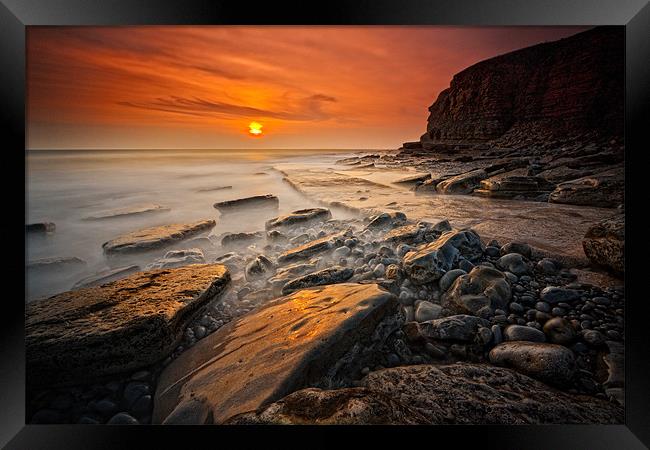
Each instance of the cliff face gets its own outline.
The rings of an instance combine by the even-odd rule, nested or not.
[[[598,27],[562,40],[536,45],[479,62],[454,76],[448,89],[443,90],[431,108],[426,131],[420,141],[424,149],[491,142],[496,145],[517,148],[533,145],[548,146],[549,142],[588,141],[622,137],[624,112],[624,29],[620,27]]]

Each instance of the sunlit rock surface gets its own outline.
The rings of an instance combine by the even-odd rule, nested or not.
[[[513,370],[480,364],[457,363],[452,365],[420,365],[392,368],[372,372],[363,380],[364,387],[325,391],[309,389],[298,391],[256,412],[251,411],[231,418],[228,424],[415,424],[561,424],[594,423],[611,424],[623,422],[623,409],[610,402],[587,396],[565,394]]]
[[[106,254],[113,254],[126,253],[150,250],[174,244],[184,239],[195,236],[201,233],[211,230],[217,223],[213,220],[204,220],[186,224],[173,224],[149,228],[129,233],[105,242],[102,246]]]
[[[30,386],[85,382],[107,375],[132,371],[162,360],[176,347],[188,322],[199,308],[217,297],[230,281],[229,271],[222,265],[192,265],[180,268],[139,272],[124,279],[100,286],[67,292],[26,305],[26,341],[27,381]]]
[[[373,284],[358,284],[347,283],[303,290],[281,298],[228,324],[198,343],[169,365],[161,375],[156,392],[153,423],[187,423],[187,415],[219,423],[236,414],[256,409],[320,379],[337,359],[341,357],[352,345],[372,334],[375,326],[390,306],[395,304],[397,298]],[[207,410],[210,414],[198,414]]]
[[[290,262],[307,259],[314,255],[333,248],[338,245],[342,245],[344,240],[347,235],[345,232],[339,232],[311,241],[299,246],[289,249],[278,256],[278,261],[282,263]]]
[[[325,208],[307,208],[309,209],[296,210],[289,214],[281,216],[268,220],[265,224],[267,230],[279,227],[284,227],[308,223],[316,221],[325,221],[331,218],[331,212]]]

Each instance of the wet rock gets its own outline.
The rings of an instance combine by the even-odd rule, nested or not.
[[[430,424],[429,420],[420,413],[383,393],[362,388],[350,388],[334,390],[324,390],[313,388],[307,388],[291,394],[279,401],[265,407],[261,411],[239,414],[227,420],[224,424],[231,425],[269,424],[280,425],[388,425],[403,424],[401,425]]]
[[[554,260],[548,258],[544,258],[538,262],[536,266],[539,271],[547,275],[555,275],[558,271],[558,266]]]
[[[440,289],[444,294],[449,288],[459,276],[467,274],[468,273],[461,269],[453,269],[444,274],[439,281],[439,285]]]
[[[422,246],[406,254],[403,260],[404,270],[413,282],[422,284],[438,280],[448,271],[452,269],[458,262],[461,256],[469,260],[481,258],[483,251],[483,245],[477,233],[471,230],[445,232],[436,241]]]
[[[594,264],[607,267],[618,273],[624,273],[625,239],[625,221],[623,213],[600,222],[590,227],[584,237],[582,244],[585,254]]]
[[[308,208],[294,211],[289,214],[281,216],[268,220],[265,224],[265,228],[268,230],[279,227],[284,227],[293,226],[297,224],[304,224],[302,225],[311,224],[317,222],[324,222],[328,220],[332,217],[329,209],[323,208]]]
[[[440,340],[463,341],[473,341],[479,326],[485,327],[489,326],[489,322],[479,317],[466,315],[456,315],[427,321],[421,323],[415,322],[410,322],[405,324],[404,329],[405,334],[411,340],[416,340],[420,338]]]
[[[277,209],[279,206],[279,200],[277,196],[270,194],[260,195],[237,199],[214,203],[213,207],[223,213],[231,212],[248,208],[259,208],[264,207]]]
[[[543,301],[551,304],[564,303],[570,303],[579,299],[581,295],[576,290],[553,286],[546,286],[540,293],[540,297]]]
[[[274,269],[275,265],[270,259],[263,255],[259,255],[246,265],[245,274],[246,280],[250,281],[254,281],[263,277],[270,274],[270,272]]]
[[[571,380],[576,370],[575,358],[572,351],[563,346],[546,343],[514,341],[510,342],[504,342],[494,347],[489,354],[490,363],[500,366],[510,367],[526,375],[552,385],[561,386],[568,384]]]
[[[53,233],[56,229],[56,225],[52,222],[42,222],[40,223],[34,223],[26,225],[26,231],[34,233],[34,232],[39,233]]]
[[[500,254],[503,256],[512,253],[516,253],[521,255],[526,258],[530,258],[532,254],[532,248],[528,244],[520,242],[515,241],[507,243],[500,248]]]
[[[428,365],[406,366],[375,371],[368,374],[364,384],[367,389],[384,393],[424,415],[431,423],[444,424],[511,424],[623,423],[623,409],[609,402],[589,396],[568,395],[512,370],[483,364],[456,363],[449,365]]]
[[[555,188],[555,184],[549,182],[544,178],[536,176],[497,176],[480,182],[480,189],[476,189],[474,193],[494,198],[510,198],[518,196],[529,198],[544,196],[548,196]]]
[[[512,296],[510,287],[503,273],[495,269],[483,266],[477,266],[471,270],[469,274],[463,275],[457,278],[449,289],[442,295],[442,306],[459,313],[478,314],[484,307],[493,312],[495,309],[505,309]]]
[[[106,242],[102,246],[104,251],[107,255],[146,251],[174,244],[180,241],[211,230],[217,223],[213,220],[205,220],[187,224],[177,224],[167,225],[149,228],[129,233]]]
[[[352,277],[354,272],[353,269],[339,266],[335,266],[308,274],[292,280],[285,284],[282,290],[282,295],[288,295],[298,290],[316,286],[335,284],[344,282],[348,280]]]
[[[194,265],[181,268],[158,270],[137,273],[126,278],[97,287],[85,288],[64,293],[26,305],[26,336],[27,386],[49,386],[78,382],[87,382],[106,375],[133,371],[160,361],[170,354],[180,340],[186,326],[200,307],[218,297],[230,280],[229,271],[222,265]]]
[[[613,208],[624,202],[624,169],[620,167],[609,170],[574,180],[559,184],[555,190],[550,194],[549,201],[553,203],[561,203],[586,206],[607,207]]]
[[[503,256],[498,260],[496,264],[501,270],[508,271],[518,276],[520,276],[530,272],[530,269],[525,261],[523,255],[516,253],[510,253]]]
[[[544,325],[543,330],[548,340],[552,343],[568,346],[570,344],[574,341],[576,336],[575,331],[571,325],[566,319],[560,317],[556,317],[547,321]]]
[[[119,218],[129,216],[140,215],[170,211],[170,208],[162,206],[158,204],[144,204],[142,205],[138,205],[102,211],[83,217],[82,220],[91,221]]]
[[[418,322],[423,322],[436,319],[440,317],[442,310],[442,306],[426,301],[422,301],[418,303],[415,312],[414,319]]]
[[[286,251],[278,256],[278,262],[283,263],[292,262],[298,260],[309,258],[317,254],[343,244],[344,240],[350,235],[345,232],[339,232],[322,237]]]
[[[53,272],[69,270],[82,270],[87,264],[85,261],[77,257],[53,257],[51,258],[45,258],[29,261],[27,264],[28,271],[40,273],[43,272]]]
[[[444,225],[449,223],[445,221],[435,225],[430,223],[421,221],[417,223],[397,227],[387,232],[383,237],[383,242],[389,244],[408,244],[415,245],[424,242],[428,242],[437,239],[443,231],[448,231]]]
[[[504,336],[506,341],[519,341],[542,342],[546,340],[544,333],[539,330],[535,328],[526,326],[518,325],[510,325],[505,328],[504,332]]]
[[[80,280],[73,285],[72,289],[78,289],[86,287],[99,286],[110,282],[115,281],[137,272],[141,270],[138,265],[128,265],[130,266],[118,267],[119,268],[105,270]]]
[[[226,247],[240,245],[247,245],[251,243],[259,240],[263,238],[263,232],[242,232],[240,233],[229,233],[222,237],[221,242],[221,246]]]
[[[272,230],[267,233],[267,239],[271,242],[281,243],[285,242],[289,239],[288,237],[277,230]]]
[[[275,401],[303,386],[316,382],[356,343],[368,338],[387,310],[395,306],[395,297],[372,284],[357,284],[347,283],[302,290],[276,300],[222,327],[186,351],[165,368],[159,379],[154,404],[153,423],[161,423],[169,416],[173,419],[187,403],[199,398],[207,411],[211,412],[214,423],[220,423],[237,414],[254,410],[266,403]],[[178,423],[170,419],[165,423]]]
[[[147,265],[145,270],[174,268],[194,264],[200,264],[205,263],[205,258],[202,250],[198,248],[189,248],[191,249],[177,250],[173,250],[166,253],[163,258],[157,260]]]
[[[385,212],[373,217],[366,227],[366,229],[373,230],[388,228],[393,228],[400,225],[404,224],[406,222],[407,218],[405,214],[400,212],[393,212],[389,213]]]
[[[484,169],[478,169],[458,175],[452,177],[442,181],[436,185],[436,191],[445,194],[469,194],[475,189],[479,187],[481,180],[484,180],[488,176]]]

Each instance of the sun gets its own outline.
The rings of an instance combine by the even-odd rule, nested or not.
[[[249,131],[250,135],[256,137],[261,136],[263,132],[262,129],[263,125],[258,122],[252,121],[249,125]]]

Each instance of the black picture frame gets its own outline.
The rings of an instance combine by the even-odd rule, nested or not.
[[[196,447],[197,435],[217,446],[225,446],[230,439],[237,439],[237,448],[250,448],[246,443],[251,439],[262,438],[266,447],[337,445],[348,442],[349,433],[362,434],[365,443],[393,441],[412,446],[414,437],[431,445],[479,445],[483,448],[506,448],[557,449],[563,448],[616,449],[647,448],[650,444],[650,374],[647,299],[632,289],[643,283],[643,265],[632,264],[636,256],[643,256],[643,234],[634,238],[626,253],[626,401],[625,426],[470,426],[406,427],[238,427],[189,427],[153,426],[129,427],[74,425],[25,425],[24,314],[24,259],[15,256],[24,254],[25,242],[13,237],[24,235],[25,196],[18,196],[20,183],[25,184],[25,30],[30,25],[276,24],[433,25],[620,25],[626,29],[626,234],[630,240],[630,225],[635,211],[643,212],[640,190],[633,187],[632,167],[642,167],[634,162],[649,150],[645,130],[650,124],[650,6],[646,0],[446,0],[440,1],[396,0],[331,0],[320,3],[293,0],[281,2],[185,0],[181,1],[161,0],[0,0],[1,115],[4,173],[1,177],[5,196],[17,205],[6,206],[5,220],[1,221],[2,235],[16,247],[2,261],[7,289],[3,298],[0,331],[0,444],[9,449],[143,448]]]

